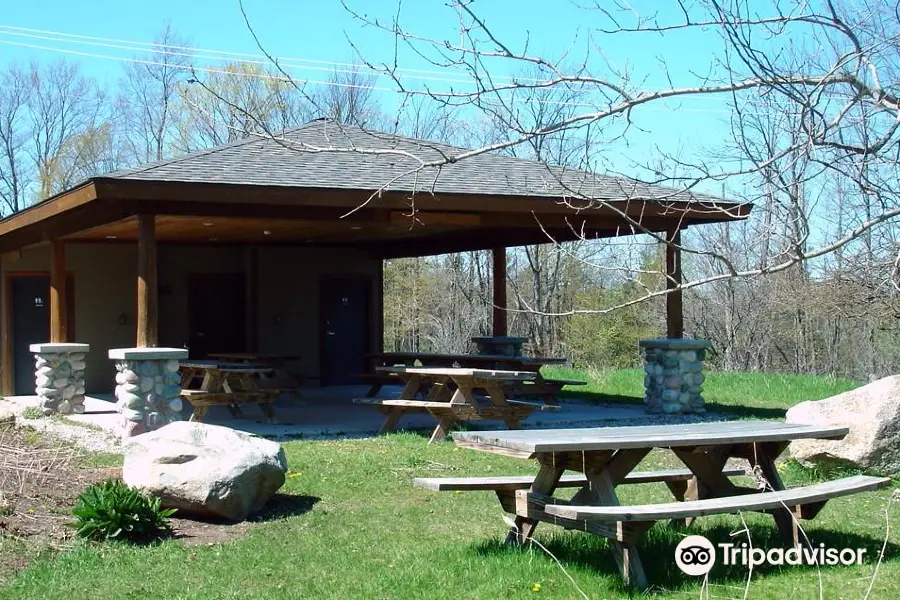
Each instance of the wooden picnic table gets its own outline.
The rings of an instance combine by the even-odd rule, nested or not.
[[[536,357],[476,354],[442,354],[411,352],[383,352],[366,355],[374,364],[372,382],[367,397],[375,397],[383,385],[391,383],[391,379],[379,367],[414,366],[418,363],[424,367],[438,367],[488,369],[530,372],[536,375],[531,379],[507,382],[506,396],[539,397],[552,406],[557,404],[556,396],[565,385],[584,385],[583,381],[546,378],[540,373],[541,367],[549,365],[560,365],[568,363],[568,359],[561,357]]]
[[[271,371],[260,376],[265,379],[269,379],[271,384],[283,390],[291,390],[299,397],[299,388],[301,384],[301,377],[289,371],[285,365],[290,362],[302,360],[300,356],[296,354],[263,353],[255,352],[233,352],[229,353],[208,353],[210,359],[240,363],[246,363],[261,366],[271,367]]]
[[[423,366],[453,366],[455,362],[459,367],[509,369],[514,367],[518,370],[537,372],[542,366],[567,364],[568,359],[561,357],[539,357],[475,354],[452,354],[409,352],[380,352],[367,355],[370,359],[374,359],[380,366],[396,366],[400,365],[414,366],[417,361]],[[498,365],[493,368],[489,365]]]
[[[369,397],[354,399],[354,403],[376,405],[387,416],[379,433],[394,431],[406,412],[429,412],[438,422],[429,442],[444,438],[452,427],[458,422],[487,419],[501,419],[511,428],[518,428],[521,420],[535,410],[546,410],[554,407],[508,399],[504,388],[508,383],[534,380],[535,373],[527,371],[512,371],[485,369],[430,367],[377,367],[378,372],[394,374],[405,384],[398,399],[378,400]],[[482,397],[476,396],[476,389],[485,392]],[[427,389],[423,400],[418,399],[419,394]]]
[[[242,418],[243,414],[239,404],[250,403],[258,404],[268,423],[276,421],[272,403],[281,390],[265,384],[273,371],[272,366],[243,362],[229,362],[209,360],[197,360],[195,361],[181,361],[179,369],[181,374],[182,397],[190,402],[194,408],[189,421],[201,421],[211,405],[226,405],[234,418]],[[196,385],[198,378],[200,383]]]
[[[417,479],[417,486],[441,490],[495,490],[503,509],[517,516],[507,539],[509,543],[528,544],[539,521],[606,536],[623,577],[640,588],[647,584],[635,543],[657,520],[691,519],[711,514],[757,511],[771,513],[783,538],[795,545],[803,542],[798,532],[797,518],[813,518],[828,499],[889,485],[890,479],[859,475],[786,490],[774,461],[793,439],[842,439],[848,432],[847,428],[768,422],[738,421],[650,426],[544,430],[457,432],[452,435],[458,446],[502,455],[536,460],[539,466],[536,476]],[[615,490],[619,484],[664,480],[679,501],[661,504],[621,506]],[[667,449],[685,464],[686,470],[655,473],[634,473],[636,467],[652,449]],[[730,480],[726,463],[731,458],[747,459],[758,482],[765,482],[765,489],[739,486]],[[569,501],[553,496],[559,488],[577,486],[581,488]],[[578,475],[563,475],[568,470]]]

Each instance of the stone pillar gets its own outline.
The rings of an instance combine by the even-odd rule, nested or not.
[[[116,361],[116,386],[115,391],[117,411],[122,415],[122,440],[156,429],[181,418],[182,402],[180,396],[181,390],[179,370],[179,361],[188,358],[187,349],[171,348],[130,348],[109,350],[109,358]]]
[[[86,355],[90,348],[88,344],[70,343],[45,343],[29,345],[30,351],[35,354],[35,370],[36,395],[40,398],[41,408],[44,414],[48,416],[55,413],[66,414],[80,414],[84,412],[84,407]]]
[[[702,384],[705,378],[703,371],[703,362],[706,352],[712,345],[708,340],[686,339],[653,339],[640,341],[639,345],[644,351],[645,369],[645,403],[647,411],[651,413],[700,413],[705,412],[704,402],[702,396]]]

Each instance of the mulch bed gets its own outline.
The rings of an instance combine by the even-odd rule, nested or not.
[[[65,525],[73,521],[71,511],[79,494],[90,484],[112,478],[121,477],[121,467],[98,468],[85,465],[84,453],[69,445],[41,435],[27,427],[0,427],[0,537],[23,542],[25,547],[37,546],[63,548],[74,539],[74,530]],[[172,517],[171,522],[175,536],[188,545],[211,545],[239,537],[256,524],[252,522],[232,523],[212,523]],[[26,565],[31,556],[23,554],[10,556],[10,552],[4,552],[0,564],[0,576],[6,576]]]

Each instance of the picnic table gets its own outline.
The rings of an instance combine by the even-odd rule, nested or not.
[[[287,363],[301,360],[301,356],[294,354],[285,354],[250,352],[232,352],[228,353],[208,353],[210,359],[230,362],[251,364],[257,366],[264,366],[271,367],[271,371],[260,375],[264,379],[268,379],[273,386],[285,390],[289,389],[299,396],[299,389],[301,382],[300,377],[289,371],[286,367]]]
[[[585,385],[584,381],[546,378],[539,372],[542,367],[548,365],[560,365],[568,363],[568,359],[561,357],[535,357],[477,354],[442,354],[411,352],[385,352],[366,355],[374,364],[373,372],[364,378],[372,382],[366,397],[375,397],[383,385],[393,383],[393,377],[378,367],[409,366],[439,367],[488,369],[529,372],[534,373],[535,377],[524,380],[507,382],[506,396],[537,397],[552,405],[558,404],[556,396],[565,385]]]
[[[488,419],[501,419],[511,428],[518,428],[521,420],[535,410],[546,410],[558,408],[535,403],[508,399],[504,387],[511,383],[535,379],[534,372],[463,368],[425,367],[377,367],[379,373],[393,373],[405,384],[398,399],[375,399],[370,397],[353,399],[354,403],[374,405],[387,415],[379,434],[395,430],[401,419],[407,412],[427,412],[436,418],[438,422],[429,442],[444,438],[452,427],[458,422]],[[482,397],[476,396],[476,389],[485,392]],[[417,398],[424,391],[424,399]]]
[[[243,418],[243,413],[239,405],[243,403],[257,403],[267,422],[276,422],[272,403],[282,390],[267,384],[274,370],[271,366],[244,362],[229,362],[209,360],[202,361],[181,361],[179,367],[182,389],[181,396],[190,402],[194,408],[189,421],[202,421],[210,406],[225,405],[234,418]],[[195,384],[199,380],[199,387]]]
[[[542,521],[607,537],[624,580],[642,588],[648,583],[635,544],[657,520],[689,521],[705,515],[754,511],[771,513],[782,536],[794,546],[805,543],[799,532],[797,519],[815,517],[829,499],[889,485],[890,479],[858,475],[826,482],[786,489],[774,462],[793,439],[842,439],[848,432],[847,428],[769,422],[737,421],[670,425],[572,429],[453,433],[457,446],[513,457],[536,460],[539,467],[536,476],[445,478],[416,479],[416,486],[437,490],[495,490],[503,509],[515,515],[515,524],[507,538],[508,543],[529,544],[536,526]],[[616,492],[619,484],[665,482],[677,500],[673,503],[622,506]],[[671,471],[634,472],[638,464],[653,448],[671,451],[688,468]],[[740,486],[730,479],[736,472],[725,465],[730,458],[746,459],[753,468],[750,473],[764,488]],[[579,491],[568,501],[553,495],[563,487],[579,487]]]

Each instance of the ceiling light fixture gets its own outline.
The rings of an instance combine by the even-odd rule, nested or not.
[[[213,222],[209,221],[203,221],[202,224],[203,226],[208,227],[213,226]]]
[[[360,226],[351,226],[350,229],[356,231],[360,230],[363,228]]]
[[[271,230],[263,230],[263,235],[268,236],[272,234]]]
[[[108,235],[107,234],[106,239],[116,239],[119,237],[115,235]]]

